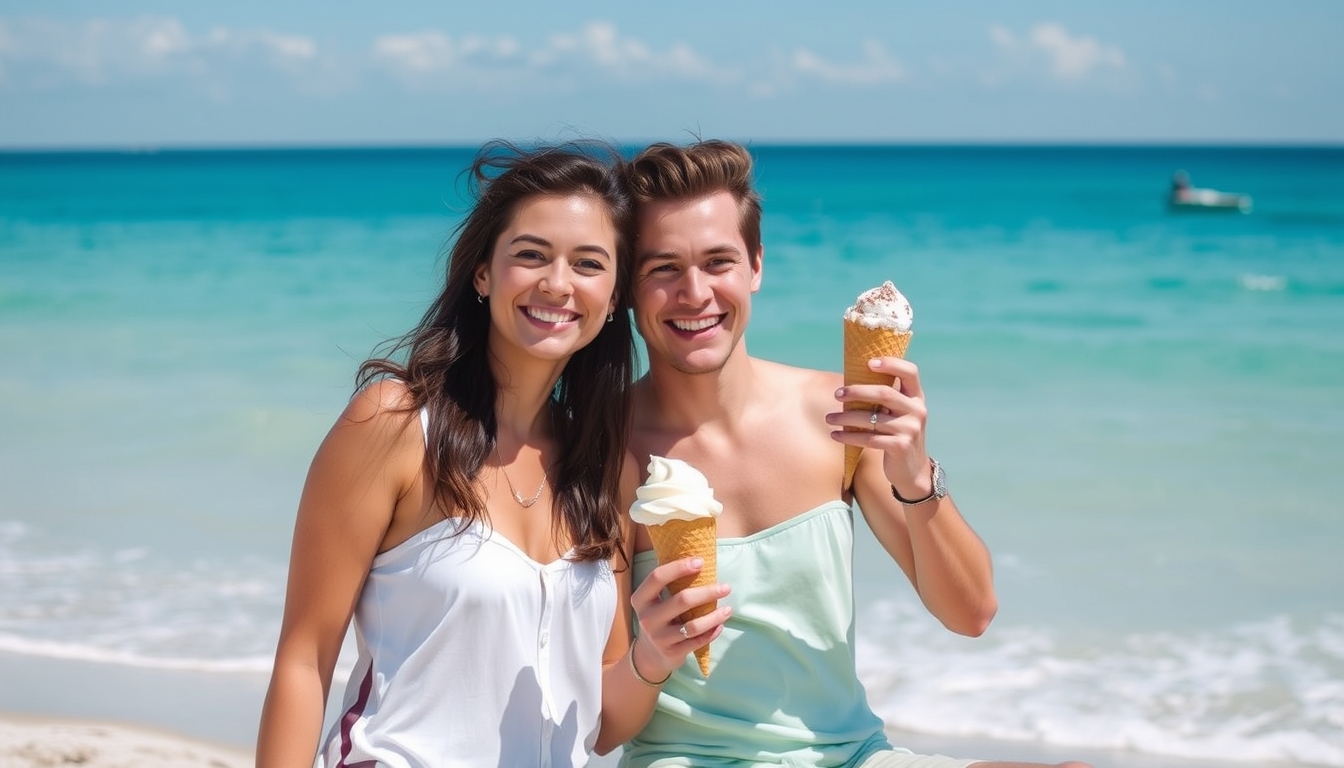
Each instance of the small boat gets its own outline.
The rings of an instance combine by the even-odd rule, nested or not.
[[[1174,210],[1182,210],[1233,211],[1243,213],[1250,213],[1253,205],[1252,199],[1249,195],[1238,193],[1228,193],[1213,189],[1192,187],[1188,175],[1181,171],[1173,177],[1172,187],[1168,199],[1168,206]]]

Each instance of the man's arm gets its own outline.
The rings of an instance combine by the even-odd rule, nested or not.
[[[872,369],[895,376],[893,386],[868,385],[843,387],[835,395],[840,402],[858,401],[878,404],[877,419],[871,410],[852,410],[827,415],[830,425],[859,427],[859,432],[834,431],[831,436],[839,442],[866,447],[855,474],[853,491],[874,535],[907,575],[926,607],[949,629],[962,635],[977,636],[984,632],[997,610],[989,551],[958,510],[951,496],[928,498],[933,492],[932,468],[925,446],[926,407],[916,365],[898,358],[880,358]],[[919,503],[903,504],[894,494]]]

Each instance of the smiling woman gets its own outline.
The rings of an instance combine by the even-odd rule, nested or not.
[[[633,340],[625,300],[628,201],[614,152],[602,160],[588,147],[544,147],[529,152],[494,142],[482,150],[472,168],[478,199],[452,246],[445,285],[417,328],[361,368],[359,389],[315,456],[298,510],[284,618],[258,740],[258,767],[297,766],[363,763],[432,766],[449,754],[469,765],[584,765],[600,737],[604,663],[625,651],[608,639],[617,614],[613,563],[623,552],[623,526],[616,504],[633,364]],[[334,667],[352,612],[359,649],[341,715],[319,748],[319,733]]]
[[[565,196],[539,196],[520,203],[508,227],[499,236],[492,260],[478,267],[474,282],[481,300],[488,300],[491,310],[490,344],[493,354],[503,362],[512,349],[523,353],[510,367],[526,365],[528,358],[563,362],[592,340],[607,320],[615,317],[616,254],[611,246],[618,238],[601,198],[578,194]]]

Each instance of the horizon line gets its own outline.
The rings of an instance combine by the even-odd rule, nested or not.
[[[748,147],[801,148],[1058,148],[1289,149],[1344,149],[1344,139],[1327,140],[1125,139],[904,139],[894,140],[872,139],[747,140],[739,138],[727,138]],[[494,139],[484,139],[479,141],[411,142],[324,142],[320,141],[300,142],[198,142],[51,144],[0,144],[0,154],[146,154],[184,152],[310,151],[375,151],[474,150]],[[620,140],[596,139],[619,148],[630,148],[668,139]],[[512,140],[520,146],[566,143],[566,140]],[[577,139],[582,143],[595,139]]]

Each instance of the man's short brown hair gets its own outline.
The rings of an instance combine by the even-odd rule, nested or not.
[[[650,203],[697,198],[723,191],[729,192],[737,202],[740,231],[751,258],[756,259],[761,253],[761,200],[753,185],[753,161],[749,152],[740,144],[719,140],[703,140],[684,147],[664,142],[654,143],[637,154],[627,165],[627,184],[637,209]]]

